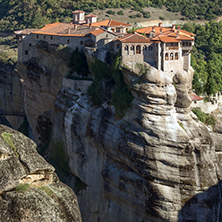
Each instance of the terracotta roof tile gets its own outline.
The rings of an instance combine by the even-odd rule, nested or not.
[[[190,96],[192,100],[193,101],[197,101],[205,99],[201,97],[200,97],[197,95],[193,93],[193,94],[190,95]]]
[[[125,36],[118,39],[116,40],[118,40],[125,43],[147,43],[152,41],[148,38],[144,36],[137,33],[128,33],[130,34],[126,34]]]
[[[83,36],[88,34],[93,30],[88,26],[79,25],[75,25],[72,23],[55,23],[48,25],[41,29],[39,29],[31,33],[39,34],[58,35],[79,36]]]
[[[114,27],[122,25],[122,26],[126,26],[128,27],[133,25],[125,23],[124,23],[109,19],[110,20],[105,20],[98,22],[93,23],[90,25],[98,27],[102,26],[109,27]]]
[[[195,34],[188,32],[184,30],[175,29],[174,27],[170,27],[152,26],[144,28],[138,29],[137,28],[136,32],[141,33],[143,33],[147,35],[151,34],[151,33],[155,35],[156,36],[150,39],[154,41],[169,42],[179,42],[182,40],[194,40],[194,38]],[[178,35],[179,33],[179,37]]]
[[[89,17],[88,18],[94,17],[98,17],[97,16],[93,14],[88,14],[90,15],[86,15],[85,18]]]
[[[76,10],[76,11],[71,12],[73,13],[86,13],[84,11],[80,10]]]
[[[92,31],[91,30],[91,34],[95,36],[99,35],[105,32],[104,30],[100,29]]]

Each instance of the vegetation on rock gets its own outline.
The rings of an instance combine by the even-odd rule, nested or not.
[[[148,7],[162,8],[164,5],[170,12],[179,12],[188,19],[193,20],[199,19],[200,20],[211,20],[222,14],[222,2],[215,0],[187,0],[179,1],[175,0],[171,1],[159,0],[146,1],[136,0],[128,0],[124,1],[118,0],[100,1],[85,0],[87,1],[59,0],[34,0],[30,1],[24,0],[0,0],[0,30],[11,30],[29,28],[41,28],[45,23],[60,22],[70,22],[71,20],[73,10],[83,10],[88,13],[92,12],[96,9],[104,10],[108,8],[120,8],[124,9],[128,8],[132,8],[132,10],[141,12],[145,18],[149,18],[151,14],[147,11],[143,11],[143,8]],[[110,13],[112,10],[108,10]]]
[[[197,116],[200,121],[207,125],[211,125],[213,128],[215,125],[216,121],[214,117],[212,115],[204,113],[200,108],[193,108],[192,110],[195,115]]]
[[[222,31],[222,21],[219,22],[211,21],[203,25],[192,23],[188,23],[184,24],[182,28],[188,31],[192,32],[196,34],[195,41],[195,46],[193,47],[191,64],[195,71],[193,79],[193,87],[196,93],[200,95],[204,92],[208,95],[213,94],[218,91],[222,91]]]
[[[23,193],[27,191],[30,187],[30,185],[28,184],[19,184],[19,185],[15,187],[15,191],[18,192]]]
[[[121,58],[117,55],[113,62],[111,61],[107,61],[107,63],[101,61],[96,59],[95,60],[94,62],[88,61],[90,71],[94,75],[94,79],[93,83],[89,86],[88,90],[88,94],[90,97],[94,105],[99,105],[106,101],[110,102],[115,108],[116,112],[119,117],[123,117],[133,99],[133,97],[124,81],[123,76],[123,75],[120,68],[121,62]],[[106,81],[112,81],[112,79],[115,83],[115,88],[111,94],[111,100],[107,99],[108,96],[106,91],[103,86],[103,82]],[[112,66],[107,65],[111,62]]]

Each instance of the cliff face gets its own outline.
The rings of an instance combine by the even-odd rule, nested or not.
[[[50,135],[52,126],[51,118],[54,107],[54,103],[57,95],[61,87],[63,77],[68,73],[68,69],[65,62],[58,56],[57,56],[55,51],[49,51],[47,42],[40,41],[35,48],[35,54],[27,61],[18,64],[18,71],[20,75],[23,80],[24,88],[24,108],[25,112],[33,133],[34,140],[38,143],[44,143]]]
[[[65,185],[59,181],[58,177],[54,172],[54,168],[43,159],[36,151],[36,144],[22,134],[5,126],[0,125],[0,175],[1,179],[0,190],[0,221],[9,222],[15,222],[19,221],[30,222],[45,221],[43,222],[53,221],[82,222],[76,197],[73,191]]]
[[[93,106],[84,92],[74,90],[69,87],[63,87],[55,102],[54,121],[52,140],[63,143],[69,158],[69,165],[72,173],[86,185],[78,194],[80,206],[84,221],[125,221],[130,222],[143,221],[217,221],[220,216],[220,197],[217,203],[212,202],[212,197],[222,192],[218,184],[221,179],[221,166],[218,160],[218,154],[213,145],[212,139],[207,129],[190,110],[191,99],[188,95],[192,80],[193,69],[174,74],[161,72],[151,67],[146,72],[135,69],[123,69],[124,77],[134,98],[130,108],[122,119],[116,118],[114,106]],[[204,193],[214,185],[213,192]]]
[[[16,72],[15,65],[7,64],[0,62],[0,112],[12,113],[15,112],[19,113],[23,113],[23,91],[22,82],[20,81],[20,77],[18,73]],[[7,116],[5,116],[12,126],[13,128],[18,129],[21,124],[23,121],[23,117]],[[4,118],[1,117],[0,115],[0,119]],[[2,122],[0,121],[0,123],[5,123],[3,122]]]

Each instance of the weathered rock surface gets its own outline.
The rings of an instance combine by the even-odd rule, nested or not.
[[[0,62],[0,113],[4,112],[7,113],[12,113],[14,112],[19,113],[23,113],[23,87],[22,82],[18,73],[16,72],[15,65],[10,64],[6,64],[2,62]],[[0,123],[5,124],[5,122],[9,121],[10,125],[17,130],[23,121],[23,117],[15,116],[4,116],[8,119],[4,120],[1,116],[2,122],[0,119]]]
[[[0,124],[0,176],[1,180],[0,187],[0,221],[9,222],[37,222],[42,221],[47,222],[51,221],[70,222],[82,222],[76,197],[73,191],[68,187],[59,181],[58,177],[54,172],[54,168],[43,159],[36,151],[36,144],[31,140],[20,133]]]
[[[27,118],[32,130],[34,139],[38,144],[42,142],[43,143],[45,142],[45,138],[49,138],[51,131],[51,115],[54,108],[54,103],[57,95],[62,86],[62,82],[63,78],[68,72],[67,64],[60,58],[55,53],[47,51],[47,42],[43,41],[40,41],[35,48],[34,52],[35,52],[29,60],[22,63],[18,63],[18,71],[20,75],[23,80],[24,86],[24,108]]]
[[[87,186],[78,192],[78,198],[84,221],[102,221],[106,222],[121,221],[134,222],[151,221],[195,221],[199,222],[208,221],[220,221],[221,197],[216,195],[221,193],[220,183],[222,168],[219,162],[219,156],[206,126],[199,122],[190,109],[190,102],[189,91],[192,81],[193,69],[174,74],[161,72],[151,67],[144,75],[136,70],[123,69],[125,81],[134,97],[131,107],[121,120],[115,119],[115,110],[111,105],[106,108],[102,106],[94,107],[84,93],[63,87],[55,103],[52,140],[62,142],[69,157],[69,165],[72,173]],[[212,201],[214,196],[218,197],[216,203]]]

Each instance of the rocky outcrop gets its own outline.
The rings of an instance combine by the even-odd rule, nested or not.
[[[31,55],[29,60],[22,63],[18,63],[18,71],[20,75],[23,80],[24,86],[24,108],[27,118],[32,130],[34,139],[38,143],[45,143],[46,138],[50,138],[51,128],[51,118],[52,112],[54,108],[54,103],[57,95],[62,85],[62,80],[64,76],[68,74],[67,62],[69,62],[68,59],[65,63],[61,58],[62,55],[58,56],[55,51],[48,51],[48,43],[44,41],[38,41],[37,46],[33,46],[31,51],[35,52],[35,54]]]
[[[42,221],[46,222],[50,221],[73,222],[82,222],[76,197],[72,190],[62,183],[59,180],[57,176],[54,172],[54,168],[43,159],[36,151],[36,144],[31,140],[20,133],[0,124],[0,175],[1,179],[0,190],[0,221],[9,222],[15,222],[19,221],[30,222],[37,222]]]
[[[7,63],[0,62],[0,114],[3,113],[24,113],[23,110],[23,87],[22,82],[18,73],[17,73],[15,65],[14,65]],[[10,122],[8,124],[12,126],[13,128],[18,129],[21,124],[22,124],[23,120],[24,117],[14,116],[1,116],[2,122],[0,119],[0,123],[5,124],[6,122]]]
[[[221,166],[218,161],[218,156],[207,128],[192,113],[190,107],[191,100],[189,96],[189,91],[192,80],[193,71],[191,68],[188,72],[168,73],[159,71],[149,66],[144,73],[136,69],[123,69],[125,81],[134,97],[131,107],[122,119],[117,118],[113,106],[93,106],[85,93],[65,87],[60,92],[55,103],[52,141],[62,143],[69,158],[69,165],[73,175],[86,186],[78,192],[78,198],[84,221],[125,221],[130,222],[141,221],[218,221],[220,216],[217,212],[221,211],[219,198],[217,203],[213,203],[208,191],[212,186],[214,195],[222,192],[218,184],[221,179]]]

